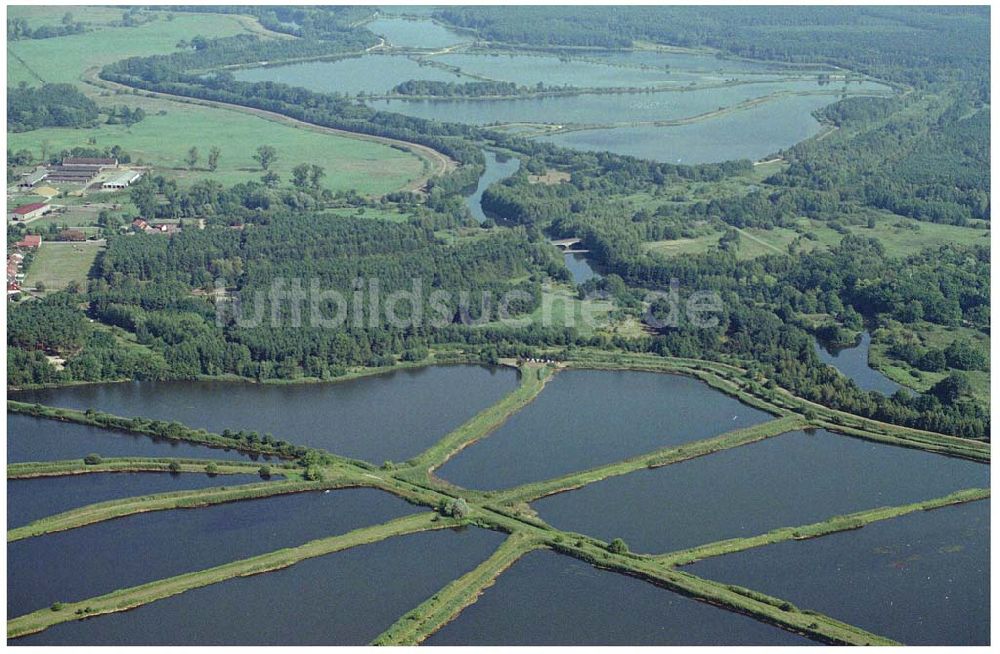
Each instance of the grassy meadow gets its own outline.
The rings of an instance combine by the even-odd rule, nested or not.
[[[287,185],[292,167],[300,163],[315,163],[325,168],[324,186],[334,191],[354,189],[365,195],[380,195],[401,188],[423,173],[424,163],[415,155],[373,142],[316,132],[238,112],[131,94],[117,94],[83,83],[81,77],[92,69],[127,57],[175,52],[177,43],[197,35],[220,37],[264,30],[246,16],[157,12],[145,12],[153,19],[136,27],[113,26],[121,20],[122,9],[70,7],[75,19],[85,22],[91,30],[82,34],[45,39],[12,41],[8,45],[8,87],[20,83],[64,82],[76,84],[101,106],[124,105],[143,108],[148,117],[133,126],[103,124],[91,129],[49,128],[8,135],[8,149],[27,149],[38,155],[76,146],[122,146],[135,161],[155,166],[156,172],[188,184],[208,178],[227,185],[261,178],[262,172],[252,156],[259,145],[272,145],[279,153],[273,169]],[[32,27],[59,22],[68,7],[11,7],[11,16],[24,16]],[[222,149],[217,171],[208,171],[206,161],[212,145]],[[199,148],[200,160],[192,171],[184,160],[191,146]]]
[[[77,282],[85,286],[90,270],[97,255],[104,247],[103,241],[67,242],[57,242],[45,241],[39,248],[28,270],[24,285],[30,288],[42,283],[47,290],[62,290],[71,282]]]

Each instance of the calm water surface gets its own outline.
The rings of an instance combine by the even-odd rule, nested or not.
[[[686,118],[734,106],[746,101],[785,91],[821,91],[814,81],[747,84],[680,92],[580,94],[576,95],[531,97],[512,99],[403,99],[373,100],[370,104],[377,109],[424,118],[481,125],[493,122],[604,125]],[[773,99],[763,104],[778,104],[788,111],[798,112],[805,103],[795,101],[801,98],[817,98],[824,101],[819,107],[837,100],[835,95],[792,96]]]
[[[399,47],[428,48],[438,48],[471,40],[471,37],[449,29],[430,20],[414,20],[396,17],[381,17],[364,25],[368,29],[377,35],[385,37],[391,45]]]
[[[990,501],[980,501],[962,505],[921,512],[868,525],[861,529],[804,541],[780,543],[702,561],[684,569],[703,577],[745,586],[788,600],[799,607],[814,610],[910,645],[988,645],[990,641]]]
[[[557,527],[609,540],[620,536],[636,551],[650,553],[672,551],[727,538],[751,536],[779,527],[801,525],[820,521],[835,515],[935,498],[964,488],[989,487],[989,465],[847,437],[820,430],[814,433],[794,432],[657,469],[643,470],[598,482],[570,492],[541,499],[533,504],[541,517]]]
[[[261,482],[259,475],[221,475],[211,476],[201,473],[95,473],[59,477],[7,480],[8,529],[26,524],[43,517],[49,516],[82,506],[114,499],[185,490]]]
[[[78,409],[92,408],[118,415],[147,417],[174,421],[215,432],[244,429],[273,434],[276,438],[303,445],[324,448],[338,454],[382,463],[386,459],[401,461],[415,455],[517,386],[517,373],[514,369],[473,366],[437,366],[397,371],[338,383],[318,384],[268,385],[231,382],[144,382],[90,385],[16,393],[15,399]]]
[[[11,642],[15,644],[156,645],[364,645],[372,640],[408,611],[490,556],[504,539],[502,534],[478,529],[421,533],[398,537],[301,562],[283,570],[227,581],[184,593],[126,612],[60,625],[38,634]]]
[[[316,61],[277,66],[241,69],[232,71],[236,80],[250,82],[275,81],[319,92],[347,94],[353,96],[359,93],[387,93],[396,85],[412,79],[461,83],[474,80],[431,65],[422,65],[415,60],[403,55],[368,55],[332,61]]]
[[[488,150],[483,150],[486,164],[484,173],[480,178],[476,188],[472,195],[466,197],[466,204],[475,219],[480,223],[484,222],[487,217],[482,208],[482,196],[485,190],[493,184],[507,178],[516,173],[520,165],[520,160],[516,158],[508,158],[501,162],[495,153]]]
[[[846,348],[838,348],[828,347],[815,339],[817,353],[823,362],[836,368],[844,375],[855,381],[859,388],[870,391],[875,391],[890,395],[903,387],[876,370],[870,367],[868,361],[871,339],[870,333],[866,331],[862,333],[860,341],[857,346]]]
[[[585,254],[581,253],[565,253],[564,256],[565,263],[571,274],[572,278],[574,284],[581,284],[593,278],[599,278],[601,275],[594,270],[589,263]]]
[[[388,493],[370,489],[346,489],[324,493],[304,493],[197,508],[145,513],[8,544],[8,616],[17,616],[60,601],[75,601],[159,579],[206,568],[390,520],[419,510]]]
[[[498,578],[497,582],[455,620],[424,642],[429,645],[537,645],[809,645],[806,639],[741,615],[707,605],[630,577],[596,569],[581,561],[549,552],[537,551],[528,554]]]
[[[831,96],[789,96],[699,122],[665,127],[646,126],[574,131],[539,137],[540,140],[579,150],[606,151],[669,163],[698,164],[746,158],[755,161],[817,134],[822,127],[810,114],[834,100]]]
[[[514,486],[608,463],[668,446],[700,439],[767,420],[770,415],[744,405],[692,378],[667,374],[615,371],[565,370],[556,375],[537,398],[489,436],[461,452],[438,471],[440,476],[461,486],[484,489]]]
[[[7,418],[7,463],[77,459],[81,459],[91,453],[97,453],[105,457],[170,457],[233,460],[269,460],[269,458],[241,454],[237,451],[214,448],[147,436],[101,429],[94,427],[8,413]]]

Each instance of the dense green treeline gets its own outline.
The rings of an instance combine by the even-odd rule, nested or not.
[[[72,84],[46,84],[39,87],[32,87],[23,83],[16,87],[7,89],[7,129],[11,132],[23,132],[46,127],[85,127],[95,124],[98,118],[98,108],[94,101],[84,95]]]
[[[144,217],[205,219],[205,230],[186,228],[172,239],[145,235],[113,236],[85,296],[71,312],[120,328],[133,340],[129,362],[109,360],[100,337],[86,333],[69,345],[40,328],[33,344],[30,326],[47,318],[25,314],[12,358],[23,368],[22,383],[100,378],[133,367],[132,376],[240,375],[259,379],[339,376],[349,367],[421,360],[434,344],[461,344],[487,362],[502,356],[531,356],[534,348],[590,346],[713,360],[734,360],[806,399],[871,418],[964,436],[988,437],[989,413],[973,401],[961,372],[986,367],[980,341],[944,342],[931,347],[893,342],[891,355],[925,371],[949,373],[926,394],[888,397],[865,392],[817,360],[812,333],[846,343],[868,324],[917,324],[989,331],[989,248],[945,246],[902,258],[891,258],[879,241],[853,236],[845,226],[868,226],[892,213],[934,222],[983,226],[989,218],[988,87],[977,64],[988,59],[978,35],[984,22],[980,9],[816,8],[677,8],[442,8],[437,18],[477,30],[484,39],[551,45],[624,46],[638,39],[676,45],[708,45],[729,53],[788,62],[833,63],[918,88],[891,98],[847,98],[815,113],[834,130],[781,153],[788,164],[759,177],[749,160],[684,167],[604,153],[579,152],[489,129],[418,119],[377,111],[344,94],[317,93],[281,84],[237,82],[218,66],[319,55],[356,53],[375,42],[366,29],[350,27],[363,13],[281,8],[263,18],[300,39],[191,39],[184,53],[131,59],[106,67],[101,76],[130,86],[269,110],[321,125],[420,143],[444,152],[464,165],[429,182],[427,196],[400,192],[382,199],[410,213],[401,224],[329,215],[327,208],[366,206],[358,197],[254,183],[227,188],[203,181],[184,190],[163,178],[149,177],[129,192]],[[582,285],[581,293],[600,291],[635,315],[649,307],[649,330],[639,336],[582,335],[573,328],[476,322],[486,317],[483,303],[454,300],[433,307],[428,297],[400,305],[402,319],[412,316],[416,306],[440,323],[402,328],[368,318],[374,308],[369,297],[360,300],[362,320],[331,329],[296,323],[295,309],[266,301],[274,280],[310,280],[350,298],[362,290],[355,280],[379,278],[383,294],[411,290],[415,277],[430,291],[465,290],[482,297],[520,291],[511,313],[522,316],[538,307],[544,278],[566,280],[567,273],[545,235],[580,238],[607,275]],[[473,231],[462,200],[483,170],[483,146],[520,157],[520,172],[485,190],[482,208],[500,224]],[[670,291],[677,284],[683,297],[697,290],[715,290],[723,301],[714,326],[664,320],[673,314],[669,298],[643,303],[646,291]],[[799,234],[783,254],[744,260],[737,256],[743,229],[792,229]],[[718,249],[706,254],[664,258],[646,245],[723,230]],[[806,216],[846,236],[838,247],[812,249],[818,238],[799,224]],[[473,86],[411,81],[400,87],[420,94],[473,92]],[[532,183],[552,170],[570,173],[567,184]],[[57,373],[44,357],[55,353],[67,361]],[[329,317],[340,307],[329,301],[318,313]],[[259,312],[266,327],[242,319]],[[962,44],[941,50],[963,30]]]
[[[911,84],[924,84],[957,79],[974,83],[988,98],[989,42],[989,11],[980,7],[859,7],[825,6],[799,7],[600,7],[486,7],[443,7],[433,14],[439,20],[474,30],[484,39],[542,46],[586,46],[608,48],[630,48],[637,39],[685,47],[712,47],[729,54],[752,58],[801,63],[825,62]]]
[[[409,80],[395,86],[391,92],[398,95],[419,96],[462,97],[474,98],[480,97],[527,95],[545,92],[569,90],[573,87],[567,86],[549,86],[539,83],[534,86],[523,86],[512,82],[496,81],[477,81],[460,83],[428,80]]]

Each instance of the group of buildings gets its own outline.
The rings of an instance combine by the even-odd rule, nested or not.
[[[138,218],[132,221],[132,226],[135,231],[150,234],[162,234],[171,236],[180,231],[180,225],[175,223],[168,223],[152,224],[142,218]]]
[[[79,184],[85,186],[89,185],[101,174],[110,169],[117,170],[104,180],[101,184],[102,189],[109,190],[124,189],[141,178],[143,174],[141,170],[119,169],[119,161],[114,158],[66,157],[59,163],[37,168],[24,176],[19,186],[24,189],[33,188],[43,182],[58,182]]]
[[[17,249],[9,254],[7,258],[7,295],[9,299],[11,296],[18,295],[21,291],[21,284],[26,276],[23,271],[23,267],[25,256],[25,251],[31,249],[37,249],[41,243],[41,235],[26,235],[22,241],[18,242],[15,246]]]

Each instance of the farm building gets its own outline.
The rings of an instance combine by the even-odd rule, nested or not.
[[[38,248],[41,243],[41,236],[36,234],[29,234],[25,235],[24,239],[16,244],[16,247],[21,248]]]
[[[118,173],[102,183],[102,189],[123,189],[127,187],[138,180],[142,177],[142,171],[125,170]]]
[[[97,166],[88,166],[78,165],[74,166],[56,165],[49,167],[47,180],[54,182],[68,182],[84,184],[89,184],[92,179],[101,171],[101,167]]]
[[[48,170],[42,167],[40,167],[29,173],[27,173],[19,184],[20,188],[30,188],[34,187],[48,176]]]
[[[82,167],[115,168],[118,166],[118,160],[114,158],[71,157],[67,157],[62,160],[62,166],[73,168]]]
[[[17,207],[11,211],[9,215],[10,219],[17,221],[25,221],[40,217],[48,213],[51,209],[50,205],[43,203],[32,203]]]

